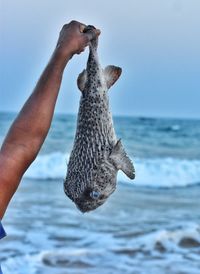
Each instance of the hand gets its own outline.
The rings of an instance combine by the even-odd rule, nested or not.
[[[61,54],[62,58],[72,57],[75,54],[79,54],[84,51],[85,47],[88,46],[89,42],[93,39],[100,35],[100,30],[96,29],[90,31],[85,33],[83,31],[86,26],[86,25],[76,21],[72,21],[68,24],[65,24],[61,30],[57,44],[56,50]]]

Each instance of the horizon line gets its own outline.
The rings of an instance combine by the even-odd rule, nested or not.
[[[200,117],[184,117],[176,116],[178,117],[170,116],[162,116],[150,115],[134,114],[124,114],[118,113],[120,114],[114,114],[111,116],[116,117],[132,118],[147,119],[164,119],[181,120],[200,120]],[[78,114],[79,113],[65,112],[59,111],[55,111],[54,114],[54,116],[64,115],[77,116]],[[19,113],[19,111],[1,110],[0,109],[0,114],[2,113],[6,113],[15,114],[15,115]]]

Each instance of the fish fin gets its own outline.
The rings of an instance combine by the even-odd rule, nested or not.
[[[79,75],[77,79],[77,83],[78,87],[80,90],[80,91],[84,92],[82,91],[84,90],[87,78],[87,71],[84,69]]]
[[[106,81],[106,82],[108,89],[117,81],[121,74],[122,70],[120,67],[112,66],[114,65],[110,65],[108,66],[104,69],[104,73]]]
[[[130,159],[127,155],[122,145],[121,140],[122,139],[119,139],[116,144],[113,148],[112,151],[110,155],[110,159],[111,159],[118,170],[122,170],[130,179],[134,179],[135,177],[135,170],[133,164]]]

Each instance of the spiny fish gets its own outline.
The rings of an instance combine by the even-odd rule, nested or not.
[[[76,205],[80,211],[85,212],[93,210],[103,204],[116,188],[117,172],[121,170],[131,179],[135,179],[135,170],[131,161],[128,157],[122,145],[121,140],[117,140],[113,125],[112,115],[109,110],[109,105],[108,90],[117,80],[121,74],[121,68],[114,66],[108,66],[104,69],[101,68],[99,61],[97,52],[98,42],[98,38],[94,38],[89,45],[89,55],[87,63],[87,68],[78,76],[77,83],[78,87],[81,91],[82,95],[80,100],[80,104],[77,122],[77,126],[74,144],[69,161],[67,175],[64,184],[64,190],[66,194]],[[87,26],[84,31],[91,31],[94,26]]]

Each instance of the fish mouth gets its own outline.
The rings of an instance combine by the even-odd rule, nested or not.
[[[96,203],[92,202],[94,203],[88,202],[75,202],[76,205],[79,210],[83,213],[89,212],[94,210],[100,206],[106,201],[104,200],[99,200],[101,201],[97,201]]]

